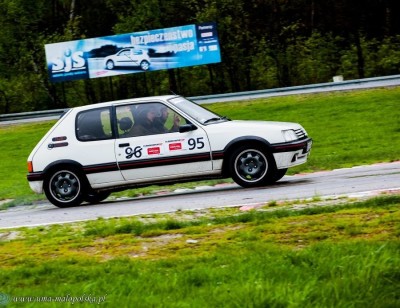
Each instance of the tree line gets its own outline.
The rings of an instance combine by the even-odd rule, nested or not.
[[[395,0],[178,0],[163,1],[158,0],[0,0],[0,104],[0,113],[5,113],[62,108],[132,97],[167,94],[171,91],[187,96],[203,95],[301,85],[331,81],[334,75],[343,75],[345,79],[351,79],[400,74],[400,1]],[[44,45],[52,43],[200,23],[211,21],[217,22],[222,58],[221,63],[175,69],[59,83],[50,83],[46,67]]]

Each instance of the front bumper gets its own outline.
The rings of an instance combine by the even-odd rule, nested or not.
[[[312,146],[312,141],[311,137],[306,139],[298,140],[297,141],[284,143],[276,144],[271,145],[273,150],[273,154],[278,169],[283,169],[302,164],[306,162],[311,150]]]

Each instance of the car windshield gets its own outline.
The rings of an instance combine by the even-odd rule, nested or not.
[[[208,124],[223,121],[227,121],[228,119],[217,114],[185,98],[181,97],[176,97],[169,100],[172,103],[187,114],[202,124]]]

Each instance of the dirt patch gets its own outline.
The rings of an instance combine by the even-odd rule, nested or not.
[[[8,232],[0,233],[0,241],[11,241],[20,238],[21,236],[20,232],[16,231],[10,231]]]

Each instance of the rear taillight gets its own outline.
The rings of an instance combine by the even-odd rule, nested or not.
[[[28,161],[27,164],[29,174],[30,173],[34,172],[33,171],[33,165],[32,161]]]

